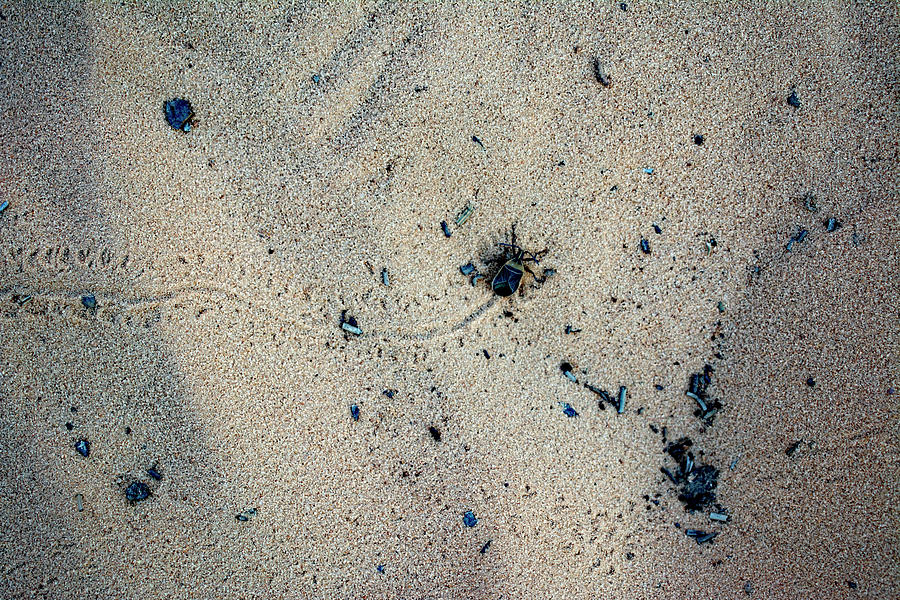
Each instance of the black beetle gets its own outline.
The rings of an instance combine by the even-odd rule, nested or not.
[[[512,248],[515,254],[512,258],[506,261],[495,276],[491,284],[494,292],[498,295],[504,297],[512,295],[518,288],[525,271],[535,277],[539,282],[543,282],[543,278],[539,278],[527,267],[525,263],[532,262],[539,264],[539,255],[547,250],[537,253],[528,252],[514,244],[509,244],[501,243],[500,245]],[[530,254],[530,257],[526,258],[526,254]]]

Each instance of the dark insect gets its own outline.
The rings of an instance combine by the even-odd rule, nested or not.
[[[547,250],[537,253],[528,252],[516,245],[501,243],[500,245],[512,248],[514,253],[513,257],[505,262],[492,281],[492,289],[498,295],[504,297],[509,296],[516,292],[526,271],[534,277],[541,284],[545,278],[539,278],[527,267],[526,262],[533,262],[539,265],[539,257]]]

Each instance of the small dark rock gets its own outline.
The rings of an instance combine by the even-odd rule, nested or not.
[[[90,452],[90,443],[86,440],[80,440],[75,443],[75,448],[78,452],[80,454],[84,457],[88,457]]]
[[[153,479],[158,481],[162,479],[162,475],[154,468],[150,468],[147,470],[147,474]]]
[[[72,431],[74,427],[74,424],[70,422],[65,423],[66,430]]]
[[[595,78],[603,87],[609,87],[611,84],[611,80],[609,76],[605,71],[603,67],[599,58],[595,58],[593,65],[593,69]]]
[[[492,542],[492,540],[488,540],[483,546],[480,551],[481,554],[485,554],[489,548]]]
[[[441,433],[438,429],[433,426],[429,426],[428,430],[434,441],[439,442],[441,441]]]
[[[824,221],[824,223],[827,232],[833,232],[842,226],[842,223],[833,217],[831,217]]]
[[[84,307],[89,309],[93,309],[97,307],[97,302],[95,296],[91,294],[82,296],[81,301]]]
[[[693,139],[694,143],[699,146],[703,144],[704,142],[704,136],[701,134],[694,134]]]
[[[568,403],[562,402],[563,412],[566,416],[571,418],[578,416],[578,412]]]
[[[377,565],[376,567],[376,571],[383,574],[385,569],[385,566],[383,565]]]
[[[847,582],[849,588],[854,590],[858,588],[858,586],[855,581],[849,580]]]
[[[359,408],[357,404],[353,404],[350,408],[350,412],[351,416],[354,421],[358,421],[360,412]]]
[[[795,108],[800,108],[801,104],[795,90],[792,90],[790,94],[787,99],[787,103],[791,106]]]
[[[790,458],[799,449],[802,444],[802,440],[798,440],[792,444],[785,450],[785,454]]]
[[[125,492],[126,498],[129,500],[134,502],[143,500],[149,497],[150,493],[149,487],[144,482],[136,481],[129,485]]]
[[[184,131],[186,133],[191,130],[191,119],[194,114],[190,103],[186,99],[177,98],[164,103],[164,111],[168,123],[172,128]]]
[[[452,235],[448,225],[446,221],[441,221],[440,225],[444,235],[448,238]]]
[[[646,254],[650,254],[651,252],[649,241],[646,239],[641,239],[640,246],[641,251]]]
[[[393,399],[395,394],[397,393],[397,390],[387,389],[382,392],[387,398],[392,399]]]
[[[653,227],[656,234],[662,234],[662,231],[660,227],[656,224],[654,224]]]
[[[816,386],[815,385],[815,380],[811,377],[810,377],[806,380],[806,384],[810,387]]]
[[[243,514],[239,514],[235,516],[238,521],[245,522],[249,521],[249,517],[248,517]]]
[[[687,510],[697,510],[715,502],[716,498],[715,489],[717,486],[718,470],[708,464],[694,469],[687,477],[687,480],[683,486],[678,498],[684,504]]]
[[[475,271],[475,266],[470,263],[460,266],[460,271],[462,274],[467,276],[471,274]]]
[[[469,527],[473,527],[478,523],[478,519],[477,519],[472,511],[466,511],[463,516],[463,521],[465,526]]]

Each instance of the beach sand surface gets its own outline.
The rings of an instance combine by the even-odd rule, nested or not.
[[[10,203],[0,214],[0,595],[4,598],[896,598],[900,593],[900,463],[898,459],[898,304],[900,19],[893,3],[393,3],[125,2],[59,4],[15,2],[0,4],[0,202]],[[717,468],[716,502],[689,512],[661,467],[679,472],[665,445],[689,436],[695,464]],[[503,299],[489,289],[513,230],[524,250],[548,250],[533,268],[544,282],[525,276],[519,293]],[[703,420],[686,392],[690,376],[712,366],[707,402],[720,404],[714,418]],[[190,100],[196,119],[188,134],[167,125],[162,103],[175,97]],[[623,413],[600,403],[584,383],[627,396]],[[131,503],[124,491],[135,480],[148,484],[150,498]],[[458,267],[471,262],[484,277],[473,285]],[[684,533],[690,528],[718,534],[703,545]],[[339,328],[351,316],[363,332],[359,337]],[[462,226],[455,216],[470,203],[476,210]],[[74,450],[79,439],[91,443],[88,458]],[[575,384],[559,368],[570,362]]]

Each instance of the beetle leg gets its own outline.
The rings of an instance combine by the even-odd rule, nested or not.
[[[533,276],[537,284],[542,284],[546,281],[546,277],[539,277],[524,263],[522,263],[523,269]]]

